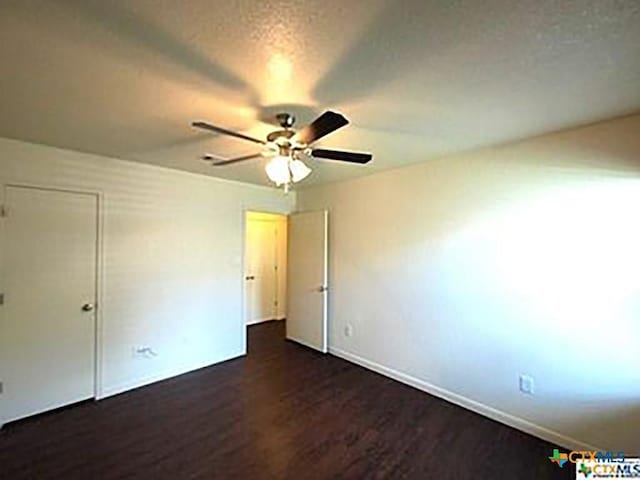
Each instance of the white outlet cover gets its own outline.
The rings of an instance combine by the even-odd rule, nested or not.
[[[351,337],[353,333],[353,329],[352,325],[348,324],[345,326],[344,333],[346,337]]]

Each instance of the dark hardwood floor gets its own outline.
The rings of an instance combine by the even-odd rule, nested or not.
[[[5,479],[190,479],[475,479],[539,479],[574,478],[574,470],[568,465],[561,469],[549,462],[552,445],[332,356],[325,356],[284,340],[283,322],[272,322],[249,328],[249,355],[98,402],[89,402],[10,424],[0,432],[0,478]]]

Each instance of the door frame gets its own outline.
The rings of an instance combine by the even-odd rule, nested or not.
[[[249,325],[246,322],[246,285],[245,276],[247,259],[246,254],[247,241],[246,237],[247,215],[250,212],[274,215],[280,215],[288,218],[291,212],[275,209],[271,211],[265,209],[261,207],[254,208],[250,206],[243,205],[240,218],[241,244],[241,259],[240,266],[241,272],[240,279],[241,297],[240,320],[242,335],[242,355],[247,355],[247,329]]]
[[[103,377],[103,365],[104,349],[103,342],[104,322],[102,310],[104,295],[103,289],[104,281],[104,220],[105,196],[102,190],[50,185],[34,183],[6,181],[2,183],[1,201],[2,205],[6,206],[6,192],[8,187],[38,190],[44,190],[65,193],[91,195],[96,197],[96,254],[95,277],[96,308],[94,310],[94,364],[93,368],[94,376],[94,401],[104,398],[102,381]],[[6,243],[6,235],[5,222],[0,222],[1,247],[0,252],[0,291],[4,291],[5,287],[4,281],[6,272],[5,273],[4,255]],[[6,320],[5,315],[6,310],[0,307],[3,320]],[[9,210],[8,215],[12,215]]]

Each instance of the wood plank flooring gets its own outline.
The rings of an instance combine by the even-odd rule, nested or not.
[[[571,465],[560,469],[547,460],[554,446],[547,443],[332,356],[322,355],[284,340],[284,322],[271,322],[249,327],[249,355],[98,402],[88,402],[8,425],[0,432],[0,479],[32,479],[90,480],[115,479],[403,479],[510,480],[575,478]]]

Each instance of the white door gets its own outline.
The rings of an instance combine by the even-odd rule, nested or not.
[[[255,219],[248,216],[246,226],[245,282],[245,308],[248,324],[252,324],[277,318],[277,294],[276,257],[277,243],[276,226],[274,222]]]
[[[328,329],[327,320],[327,294],[328,230],[328,211],[294,213],[289,217],[288,230],[288,250],[287,259],[288,263],[287,286],[288,297],[287,309],[286,338],[326,353]]]
[[[1,348],[5,366],[2,378],[4,391],[0,397],[3,422],[10,421],[94,397],[95,359],[95,319],[97,239],[97,195],[20,187],[7,187],[5,191],[6,217],[4,221],[5,238],[4,247],[5,302],[3,307]]]

